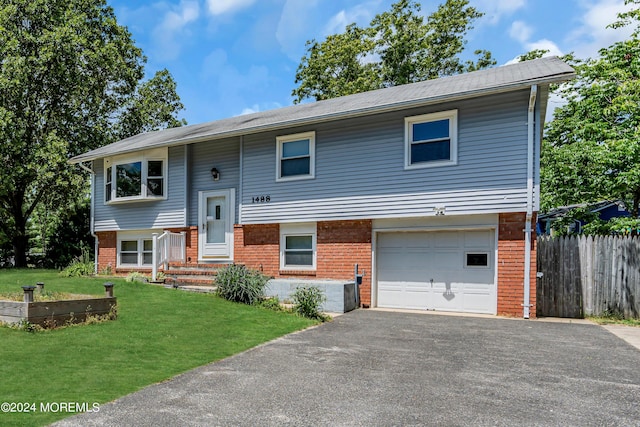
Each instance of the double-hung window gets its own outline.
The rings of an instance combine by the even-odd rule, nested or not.
[[[150,267],[152,264],[152,250],[153,244],[151,238],[124,234],[124,235],[119,236],[118,242],[118,266],[125,267]]]
[[[280,268],[288,270],[315,270],[316,266],[316,223],[307,223],[303,224],[281,224],[280,229]]]
[[[310,179],[315,177],[315,132],[307,132],[303,133],[277,137],[277,150],[276,181],[281,181],[301,179]]]
[[[131,201],[166,199],[166,183],[167,149],[158,149],[134,155],[119,156],[105,159],[105,203]]]
[[[405,118],[405,169],[457,164],[457,110],[440,112]]]

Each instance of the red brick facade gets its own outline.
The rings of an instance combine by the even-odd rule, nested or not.
[[[526,213],[510,213],[508,214],[500,214],[499,219],[498,242],[498,259],[497,314],[506,316],[523,317],[524,288],[525,226]],[[532,225],[531,250],[530,301],[530,318],[536,318],[536,248],[535,229]],[[535,224],[535,217],[531,223]]]
[[[354,273],[354,265],[358,262],[360,270],[366,271],[361,290],[361,303],[368,307],[371,303],[371,220],[361,220],[357,221],[339,221],[317,222],[316,270],[312,271],[280,270],[280,232],[278,224],[255,225],[236,225],[234,231],[234,257],[235,261],[259,270],[268,276],[284,278],[291,277],[352,280]]]
[[[372,259],[372,220],[356,220],[352,221],[321,221],[317,223],[316,271],[280,270],[280,228],[278,224],[251,225],[234,225],[234,261],[259,270],[268,276],[284,278],[292,277],[349,280],[353,278],[354,266],[357,262],[360,272],[366,272],[360,289],[361,303],[364,307],[370,306],[372,287],[371,281]],[[523,317],[524,275],[525,213],[511,213],[499,215],[498,243],[497,315]],[[98,259],[99,271],[111,264],[112,272],[116,273],[117,239],[117,232],[98,232],[99,246]],[[196,227],[169,229],[174,232],[186,231],[187,253],[187,263],[198,263],[198,231]],[[536,252],[534,231],[532,238],[531,264],[530,317],[535,318],[536,290]]]
[[[104,271],[109,268],[114,273],[116,272],[117,258],[117,233],[113,230],[108,232],[97,232],[99,244],[98,255],[98,272]]]

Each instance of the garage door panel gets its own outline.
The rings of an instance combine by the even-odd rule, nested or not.
[[[443,250],[439,249],[437,252],[433,253],[433,263],[428,263],[434,273],[432,274],[436,274],[435,272],[452,271],[459,270],[461,259],[459,251]],[[425,261],[423,261],[422,266],[425,267]]]
[[[465,248],[471,248],[475,247],[479,248],[488,249],[492,247],[495,243],[492,238],[492,234],[491,230],[481,230],[477,231],[464,231],[464,244]]]
[[[459,241],[459,232],[432,232],[433,236],[434,247],[439,248],[458,248],[460,244]],[[429,234],[427,233],[419,233],[422,234]]]
[[[482,230],[387,233],[379,233],[378,238],[376,264],[377,271],[378,303],[380,307],[425,309],[464,312],[495,313],[496,299],[494,265],[495,247],[494,230]],[[484,253],[487,266],[466,266],[467,253]]]
[[[424,287],[422,283],[399,281],[388,282],[382,281],[378,281],[379,291],[379,298],[385,302],[384,307],[393,308],[425,309],[431,304],[430,300],[431,296],[429,291]]]

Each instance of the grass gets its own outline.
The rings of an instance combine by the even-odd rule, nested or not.
[[[608,315],[606,316],[587,316],[587,320],[588,319],[596,323],[601,325],[616,324],[636,327],[640,327],[640,319],[626,319],[621,316],[613,315]]]
[[[114,293],[118,300],[118,319],[114,321],[32,333],[0,327],[0,394],[2,402],[34,402],[39,409],[40,403],[63,402],[92,402],[104,403],[199,366],[227,357],[283,335],[313,325],[313,321],[288,313],[228,302],[214,295],[190,293],[141,283],[128,283],[123,280],[108,280],[115,283]],[[44,270],[0,270],[0,293],[20,291],[20,286],[44,282],[48,291],[104,295],[103,278],[61,278],[57,272]],[[0,425],[32,426],[48,424],[73,414],[38,411],[34,413],[0,413]]]

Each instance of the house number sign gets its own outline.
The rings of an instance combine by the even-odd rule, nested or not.
[[[271,199],[270,195],[263,195],[259,196],[256,196],[252,197],[252,203],[268,203],[272,200]]]

